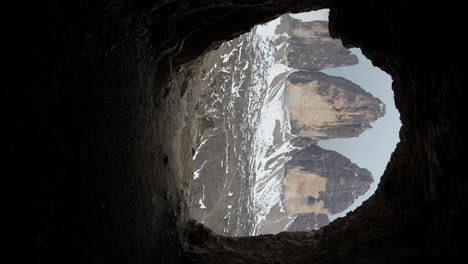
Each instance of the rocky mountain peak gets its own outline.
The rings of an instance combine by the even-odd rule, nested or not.
[[[339,153],[323,149],[316,145],[318,140],[340,137],[354,137],[371,127],[369,124],[385,114],[385,107],[382,102],[349,80],[324,74],[318,71],[328,68],[352,65],[358,63],[357,57],[342,46],[340,40],[330,38],[327,21],[302,22],[285,15],[271,22],[254,27],[252,31],[221,45],[219,49],[206,55],[198,76],[193,80],[199,95],[194,124],[194,175],[191,185],[191,216],[211,229],[216,233],[229,236],[240,236],[276,233],[287,230],[304,230],[317,229],[329,222],[329,217],[346,209],[369,188],[372,178],[370,172],[357,166]]]
[[[330,76],[320,72],[302,71],[298,71],[290,74],[287,79],[286,84],[286,96],[288,111],[291,117],[292,133],[299,136],[305,136],[315,140],[324,139],[354,137],[359,135],[365,130],[371,127],[370,123],[374,122],[385,114],[385,105],[379,100],[349,80],[339,77]]]

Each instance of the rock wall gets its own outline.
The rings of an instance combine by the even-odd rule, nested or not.
[[[424,6],[402,2],[376,4],[344,4],[332,9],[330,23],[333,37],[341,37],[346,45],[361,47],[366,55],[377,65],[392,75],[396,104],[400,112],[403,125],[400,134],[401,139],[383,176],[376,194],[355,211],[323,228],[319,232],[303,233],[283,233],[276,236],[262,236],[255,238],[223,238],[214,236],[205,240],[206,246],[218,254],[207,257],[189,253],[188,258],[197,262],[200,258],[207,262],[215,260],[250,263],[305,263],[309,262],[324,263],[409,263],[415,261],[430,263],[446,262],[457,263],[457,258],[463,258],[463,242],[467,229],[463,222],[467,205],[467,199],[463,192],[467,187],[467,181],[463,178],[462,152],[466,144],[462,136],[463,127],[460,113],[467,109],[462,100],[466,95],[466,80],[462,69],[468,53],[463,47],[466,43],[462,36],[465,31],[461,18],[460,6],[454,2]],[[446,32],[447,38],[434,38],[434,31]],[[441,23],[427,23],[435,17],[443,18]],[[217,257],[226,254],[229,258]]]
[[[459,0],[423,4],[407,1],[370,2],[328,1],[207,1],[197,4],[191,1],[102,1],[7,3],[5,13],[7,82],[2,94],[5,98],[4,111],[6,163],[5,231],[7,259],[32,262],[73,262],[176,263],[184,260],[188,263],[399,263],[458,263],[465,253],[467,198],[468,183],[463,155],[466,149],[464,119],[467,78],[464,68],[467,56],[465,9]],[[185,224],[183,197],[189,183],[191,151],[183,124],[189,122],[181,116],[185,109],[196,109],[186,98],[193,98],[186,92],[191,66],[180,67],[220,43],[288,11],[305,11],[323,7],[331,7],[331,35],[342,39],[347,46],[359,46],[374,63],[392,75],[396,104],[402,119],[401,140],[386,170],[376,194],[355,211],[316,232],[287,233],[249,238],[226,238],[212,235],[201,226],[191,223]]]
[[[385,106],[381,101],[365,91],[360,87],[350,81],[340,77],[329,76],[320,72],[298,71],[288,76],[286,84],[286,96],[288,111],[291,117],[292,133],[301,136],[308,137],[314,140],[337,138],[355,137],[371,127],[370,123],[383,116],[385,112]]]
[[[323,149],[316,145],[310,145],[294,154],[293,158],[287,162],[285,174],[286,201],[286,207],[288,211],[296,211],[296,213],[310,213],[325,214],[329,215],[341,212],[350,206],[356,198],[365,193],[369,188],[370,184],[374,181],[370,172],[366,169],[359,168],[347,158],[336,152]],[[288,188],[300,189],[302,191],[296,191],[291,193],[293,199],[289,205],[288,200]]]
[[[339,67],[353,65],[358,63],[357,57],[351,54],[349,50],[343,48],[341,41],[330,37],[328,27],[328,22],[322,21],[301,22],[294,19],[288,20],[289,24],[291,37],[287,55],[288,66],[292,68],[312,71],[316,71],[329,68]]]

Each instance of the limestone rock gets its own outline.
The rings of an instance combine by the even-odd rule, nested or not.
[[[328,21],[320,21],[302,22],[295,19],[291,19],[290,26],[290,33],[291,37],[289,42],[287,58],[289,67],[297,69],[314,70],[314,71],[323,69],[353,65],[358,63],[358,58],[341,45],[341,40],[331,38],[328,31]]]
[[[340,77],[329,76],[319,72],[303,71],[299,71],[289,74],[286,84],[286,98],[288,107],[288,111],[291,117],[292,134],[309,137],[314,140],[336,138],[344,138],[357,136],[367,129],[371,127],[370,123],[385,115],[385,106],[379,99],[374,97],[357,85],[350,81]]]
[[[371,173],[366,169],[360,168],[345,157],[337,152],[323,149],[316,145],[310,145],[297,152],[290,161],[287,162],[284,182],[285,188],[285,203],[286,209],[289,213],[296,214],[314,213],[319,214],[332,215],[341,212],[350,206],[356,198],[364,194],[369,188],[373,180]]]

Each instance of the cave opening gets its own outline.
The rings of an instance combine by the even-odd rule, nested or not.
[[[465,117],[467,90],[466,60],[468,53],[466,9],[461,1],[426,2],[402,1],[277,1],[81,1],[68,4],[38,2],[26,5],[20,1],[7,5],[6,22],[7,68],[5,126],[5,148],[7,152],[5,230],[7,259],[20,259],[24,262],[57,263],[71,262],[84,263],[333,263],[458,263],[465,258],[468,205],[466,167]],[[229,163],[228,173],[274,169],[292,155],[255,163],[249,162],[238,169],[238,155],[227,158],[223,152],[240,153],[241,146],[252,146],[247,140],[265,139],[273,142],[254,154],[275,158],[284,137],[262,136],[263,125],[280,134],[282,127],[296,123],[276,121],[261,123],[261,112],[253,105],[243,116],[252,121],[250,137],[237,133],[226,133],[231,138],[247,139],[236,145],[217,140],[220,159],[215,167],[203,158],[203,149],[218,137],[210,136],[220,119],[203,117],[206,104],[199,87],[211,94],[213,87],[192,85],[217,72],[213,82],[220,83],[242,77],[220,66],[226,60],[234,68],[267,67],[258,63],[233,64],[235,59],[246,55],[282,59],[259,45],[268,45],[270,39],[256,38],[259,48],[248,53],[240,47],[220,60],[221,52],[205,53],[258,25],[290,11],[303,11],[330,7],[330,35],[341,39],[346,47],[359,47],[372,62],[393,77],[392,87],[402,123],[399,142],[374,195],[351,213],[336,219],[319,230],[310,232],[291,232],[251,237],[228,236],[230,227],[243,227],[258,214],[253,206],[262,198],[254,192],[255,182],[249,177],[231,177],[221,182],[206,176],[205,170],[223,176]],[[228,95],[245,99],[246,90],[231,83],[220,96],[206,97],[210,104],[229,107],[226,113],[235,116],[243,102],[238,100],[229,105]],[[221,210],[210,215],[222,221],[211,224],[203,218],[197,218],[220,236],[189,219],[188,196],[193,191],[191,207],[207,214],[219,200]],[[273,69],[281,76],[263,77],[268,86],[283,82],[287,67],[279,66]],[[296,187],[316,188],[326,180],[317,172],[310,187],[306,181]],[[301,198],[306,206],[322,202],[315,192]],[[370,92],[385,103],[387,114],[376,121],[361,136],[374,130],[387,115],[390,107],[379,95]],[[258,190],[274,190],[267,174],[258,185]],[[241,207],[224,200],[238,201],[240,190],[246,198],[239,200],[253,207]],[[211,60],[220,67],[212,71],[198,63]],[[274,98],[279,93],[269,92],[258,100],[259,104]],[[325,139],[312,147],[317,150],[319,163],[325,161],[320,154]],[[313,71],[316,76],[330,75],[338,68]],[[299,87],[307,70],[293,72]],[[231,122],[229,131],[242,129],[244,122]],[[303,136],[303,141],[295,139],[290,143],[308,145],[313,139]],[[361,168],[369,168],[343,152],[339,152]],[[242,222],[234,217],[245,212],[253,217]],[[235,48],[241,42],[234,40],[221,45]],[[255,75],[245,75],[244,84],[251,83]],[[270,103],[266,114],[278,109]],[[299,178],[308,171],[299,170],[294,176]],[[339,56],[350,54],[341,48]],[[365,85],[345,77],[365,89]],[[193,171],[192,157],[198,170]]]
[[[289,231],[317,230],[358,207],[375,192],[380,178],[399,139],[398,134],[401,124],[394,102],[390,76],[374,66],[357,48],[346,49],[339,39],[331,39],[328,29],[328,9],[304,13],[283,15],[268,23],[255,26],[251,31],[222,44],[219,48],[203,56],[201,66],[193,81],[196,98],[192,141],[193,147],[194,174],[191,183],[189,209],[190,217],[200,222],[218,234],[226,236],[251,236]]]

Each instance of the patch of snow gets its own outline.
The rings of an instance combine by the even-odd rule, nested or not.
[[[231,51],[229,54],[225,54],[220,57],[223,59],[223,63],[224,63],[228,62],[230,57],[232,56],[230,55],[233,55],[235,51],[239,50],[237,48],[232,50]]]
[[[291,216],[288,216],[289,221],[290,220],[286,226],[285,227],[283,231],[287,231],[290,226],[294,221],[297,217],[297,215],[292,215],[294,216],[289,215]]]
[[[276,204],[281,203],[282,187],[282,180],[284,172],[284,164],[291,158],[286,154],[295,148],[288,142],[292,137],[285,99],[285,78],[281,78],[274,86],[272,82],[279,74],[287,74],[293,70],[280,62],[286,62],[285,54],[279,54],[281,48],[276,45],[278,37],[288,37],[276,35],[274,31],[280,23],[279,18],[271,22],[256,27],[252,36],[255,57],[252,63],[251,87],[249,89],[249,105],[248,118],[250,126],[254,129],[254,133],[251,144],[250,171],[254,185],[251,194],[253,198],[252,206],[255,217],[255,221],[251,235],[256,235],[258,224],[262,222]],[[280,138],[283,142],[278,145],[273,145],[275,136]],[[279,134],[273,135],[278,120],[280,124]]]
[[[249,66],[249,61],[246,61],[246,63],[243,69],[242,68],[243,71],[247,69]]]
[[[196,151],[192,159],[194,160],[196,159],[199,152],[201,148],[210,138],[209,136],[207,139],[203,140],[204,139],[202,138],[203,141],[201,142]]]
[[[288,72],[292,69],[283,64],[279,64],[279,63],[271,66],[268,70],[268,74],[267,81],[268,85],[271,85],[271,83],[275,77],[276,77],[282,73]]]
[[[206,207],[203,202],[202,198],[200,198],[199,203],[201,209],[206,209]]]
[[[202,187],[202,196],[199,200],[199,204],[201,209],[207,209],[207,208],[203,202],[204,198],[204,189],[205,189],[203,185]]]
[[[193,178],[194,180],[198,178],[199,178],[200,174],[200,172],[203,168],[205,164],[207,161],[208,160],[204,161],[198,170],[194,172],[194,176]]]
[[[321,10],[306,12],[303,13],[289,14],[292,18],[297,19],[303,22],[318,21],[316,20],[324,21],[328,21],[329,13],[329,9],[321,9]]]
[[[277,18],[267,23],[259,25],[256,26],[256,30],[255,33],[260,36],[266,37],[273,36],[275,35],[275,31],[277,27],[280,23],[281,22],[280,17]]]

